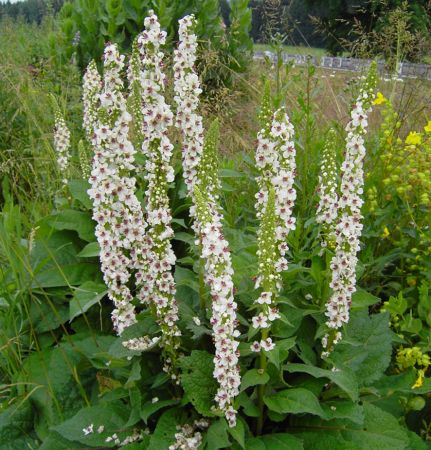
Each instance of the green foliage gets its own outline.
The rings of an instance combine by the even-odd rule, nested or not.
[[[184,1],[162,0],[147,1],[143,3],[139,0],[111,0],[107,1],[97,0],[77,0],[72,3],[67,2],[60,11],[61,29],[60,33],[54,33],[51,37],[52,53],[58,56],[59,41],[62,61],[68,61],[74,54],[82,70],[93,59],[99,62],[106,42],[116,42],[123,51],[131,51],[134,38],[144,29],[144,19],[152,9],[158,17],[162,27],[168,34],[169,45],[172,46],[177,37],[177,24],[179,19],[187,14],[195,14],[198,23],[196,31],[205,48],[201,58],[207,63],[206,57],[212,55],[214,64],[211,69],[205,68],[203,62],[199,65],[206,71],[202,74],[207,91],[232,83],[232,73],[244,71],[248,65],[252,48],[252,42],[249,36],[251,13],[246,0],[235,0],[230,3],[229,28],[225,31],[218,0],[188,0]]]

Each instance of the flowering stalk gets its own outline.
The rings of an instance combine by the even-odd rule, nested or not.
[[[258,134],[258,145],[256,153],[256,165],[259,171],[257,179],[259,190],[256,196],[256,206],[257,216],[261,223],[258,235],[258,253],[259,261],[258,274],[256,280],[256,288],[262,287],[263,291],[255,303],[260,312],[252,318],[253,328],[267,330],[262,335],[262,340],[253,342],[251,346],[252,351],[258,352],[262,350],[267,351],[273,349],[274,345],[267,332],[271,322],[280,317],[276,305],[276,297],[281,288],[281,272],[287,270],[287,262],[285,255],[288,249],[286,241],[289,231],[295,229],[295,219],[292,215],[296,192],[294,185],[294,180],[296,168],[295,157],[295,149],[293,141],[293,127],[283,108],[276,111],[268,123],[269,110],[266,106],[266,111],[262,108],[261,116],[264,127]],[[270,205],[270,194],[272,190],[274,206]],[[269,227],[273,223],[275,229]]]
[[[92,187],[88,192],[93,202],[93,217],[96,222],[96,236],[101,249],[100,254],[101,266],[110,299],[114,302],[115,308],[112,313],[114,328],[119,335],[129,326],[136,322],[135,311],[130,290],[127,285],[134,265],[130,249],[145,248],[144,238],[146,225],[143,218],[141,206],[134,193],[136,180],[127,174],[134,169],[134,149],[128,138],[130,115],[126,109],[126,102],[122,93],[123,85],[121,75],[124,65],[124,56],[119,54],[117,45],[107,45],[104,54],[104,70],[103,87],[100,94],[91,98],[94,103],[88,111],[97,111],[97,116],[90,119],[94,122],[94,132],[92,136],[94,151],[93,165],[89,181]]]
[[[70,132],[67,126],[63,116],[54,98],[53,99],[54,107],[55,109],[54,114],[55,118],[54,135],[54,148],[57,154],[57,161],[58,167],[63,177],[62,179],[62,183],[65,187],[68,183],[67,174],[69,168],[70,154]]]
[[[167,132],[173,121],[173,115],[163,95],[165,76],[162,71],[163,63],[163,54],[160,50],[166,39],[166,32],[161,31],[157,17],[153,14],[145,19],[145,30],[137,39],[137,47],[142,67],[139,78],[141,84],[140,89],[142,93],[143,141],[142,150],[146,158],[146,173],[147,189],[145,195],[148,227],[147,234],[149,249],[146,256],[145,277],[136,279],[140,289],[138,295],[141,302],[151,305],[162,331],[162,335],[160,344],[167,356],[165,370],[170,370],[171,363],[174,366],[181,333],[177,325],[178,318],[178,307],[175,297],[176,289],[172,271],[176,260],[170,241],[174,234],[170,224],[172,219],[169,203],[168,190],[170,183],[174,181],[174,172],[171,162],[173,146],[168,137]]]
[[[349,319],[349,311],[352,299],[352,295],[356,290],[356,266],[358,261],[357,253],[360,249],[360,238],[363,226],[361,222],[362,218],[361,211],[364,180],[363,163],[366,152],[364,140],[368,124],[368,115],[371,110],[372,102],[377,81],[377,66],[373,62],[362,86],[356,102],[351,111],[351,119],[346,128],[347,133],[345,158],[341,168],[342,175],[336,229],[335,227],[336,243],[335,254],[331,261],[332,279],[330,285],[332,294],[327,304],[326,313],[329,331],[322,339],[323,351],[322,356],[327,357],[342,336],[339,330]]]
[[[213,204],[216,205],[219,199],[219,194],[221,190],[221,186],[218,174],[218,157],[219,135],[219,122],[216,118],[211,124],[205,136],[202,154],[199,166],[198,165],[197,184],[200,190],[207,193],[208,197]]]
[[[331,128],[328,133],[323,150],[321,162],[321,168],[319,178],[317,191],[319,195],[319,202],[316,215],[316,222],[322,225],[322,234],[321,245],[323,249],[328,246],[332,248],[335,246],[335,230],[338,208],[337,177],[336,150],[336,134],[335,130]]]
[[[87,140],[91,143],[94,135],[95,127],[98,122],[98,113],[102,83],[101,78],[94,60],[92,60],[88,65],[83,78],[83,126],[86,133]]]
[[[203,147],[203,138],[204,134],[203,130],[202,117],[196,112],[199,104],[199,96],[202,91],[200,87],[199,79],[195,71],[194,65],[196,60],[197,38],[193,31],[196,23],[194,15],[189,15],[179,20],[179,43],[178,47],[174,52],[174,88],[175,94],[174,99],[177,105],[177,109],[175,125],[181,130],[183,143],[182,150],[183,176],[186,184],[189,196],[193,199],[194,191],[194,187],[197,181],[197,170],[199,165]]]
[[[209,203],[209,206],[213,209],[214,213],[221,212],[218,204],[219,194],[221,187],[218,175],[218,157],[219,133],[219,124],[218,119],[215,119],[210,126],[205,136],[202,154],[199,166],[197,168],[197,177],[196,184],[202,192],[206,192]],[[204,267],[204,260],[200,257],[199,272],[199,290],[200,306],[203,312],[206,308],[205,282],[204,277],[205,270]],[[194,216],[195,206],[191,206],[191,213]],[[202,254],[202,248],[199,248],[199,253]]]
[[[198,242],[202,249],[201,258],[205,259],[205,282],[209,286],[212,299],[212,313],[211,322],[215,346],[214,368],[214,377],[218,380],[219,386],[215,399],[219,409],[223,411],[228,422],[231,427],[235,426],[237,412],[233,407],[233,400],[239,394],[240,377],[238,363],[239,354],[238,347],[239,343],[236,339],[240,333],[236,328],[237,324],[236,313],[237,305],[234,300],[232,275],[233,271],[228,243],[223,236],[221,220],[222,216],[214,210],[207,195],[196,186],[194,192],[196,203],[196,221],[194,226],[198,236]]]

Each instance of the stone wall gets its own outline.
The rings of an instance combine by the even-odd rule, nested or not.
[[[286,63],[292,62],[299,65],[304,65],[308,62],[316,66],[329,69],[351,71],[357,72],[362,71],[368,67],[372,60],[354,58],[338,57],[324,56],[320,58],[302,54],[291,54],[283,53],[283,61]],[[418,78],[431,80],[431,66],[424,64],[417,64],[405,62],[400,64],[398,74],[399,78]],[[268,51],[263,52],[254,52],[254,59],[263,59],[268,58],[274,62],[276,59],[276,55]],[[385,61],[378,61],[379,70],[382,75],[389,76],[385,67]]]

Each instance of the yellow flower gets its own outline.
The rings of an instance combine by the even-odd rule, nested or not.
[[[404,142],[408,145],[417,145],[421,143],[422,142],[422,138],[421,134],[414,131],[411,131]]]
[[[417,373],[418,377],[415,383],[412,387],[412,389],[418,388],[422,386],[423,385],[424,377],[424,370],[418,370]]]
[[[379,105],[385,103],[387,100],[381,92],[377,92],[377,95],[374,101],[373,102],[374,105]]]
[[[425,132],[430,133],[431,131],[431,121],[428,121],[428,123],[424,128]]]
[[[390,233],[387,227],[385,226],[383,230],[383,232],[381,236],[382,238],[386,238],[389,237]]]

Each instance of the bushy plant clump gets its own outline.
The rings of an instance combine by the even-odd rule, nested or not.
[[[63,185],[57,196],[57,208],[24,237],[19,221],[21,215],[10,195],[0,218],[0,242],[9,267],[1,275],[1,320],[4,327],[0,368],[8,403],[2,403],[0,431],[5,447],[167,449],[268,448],[316,449],[427,448],[415,431],[427,438],[430,383],[427,372],[430,363],[426,338],[428,290],[425,270],[418,270],[419,304],[410,301],[412,281],[396,296],[397,284],[386,283],[379,292],[373,282],[394,276],[390,265],[366,259],[380,251],[373,238],[387,244],[391,232],[383,227],[375,237],[374,231],[391,212],[386,201],[409,205],[423,194],[383,191],[387,179],[367,170],[374,147],[366,139],[370,109],[388,101],[379,93],[375,99],[376,65],[371,65],[350,108],[350,119],[344,131],[328,130],[320,157],[316,160],[305,154],[312,146],[295,114],[283,104],[283,92],[265,81],[254,158],[242,154],[235,165],[220,161],[218,146],[224,131],[218,118],[208,125],[199,108],[202,89],[196,67],[198,48],[196,17],[189,15],[179,19],[179,42],[173,54],[173,74],[164,63],[167,34],[153,11],[143,21],[144,29],[136,38],[128,61],[114,42],[105,46],[102,71],[91,61],[84,76],[82,138],[79,145],[81,177],[63,164],[73,160],[65,118],[56,112],[55,140]],[[427,142],[426,133],[410,134],[396,145],[407,148]],[[389,152],[387,122],[383,123],[378,150]],[[426,170],[425,159],[409,162],[408,168]],[[172,105],[166,91],[168,78],[174,78]],[[308,132],[310,105],[304,105]],[[427,214],[427,204],[420,203],[421,212]],[[8,244],[7,235],[20,236]],[[14,312],[24,309],[28,316]]]

